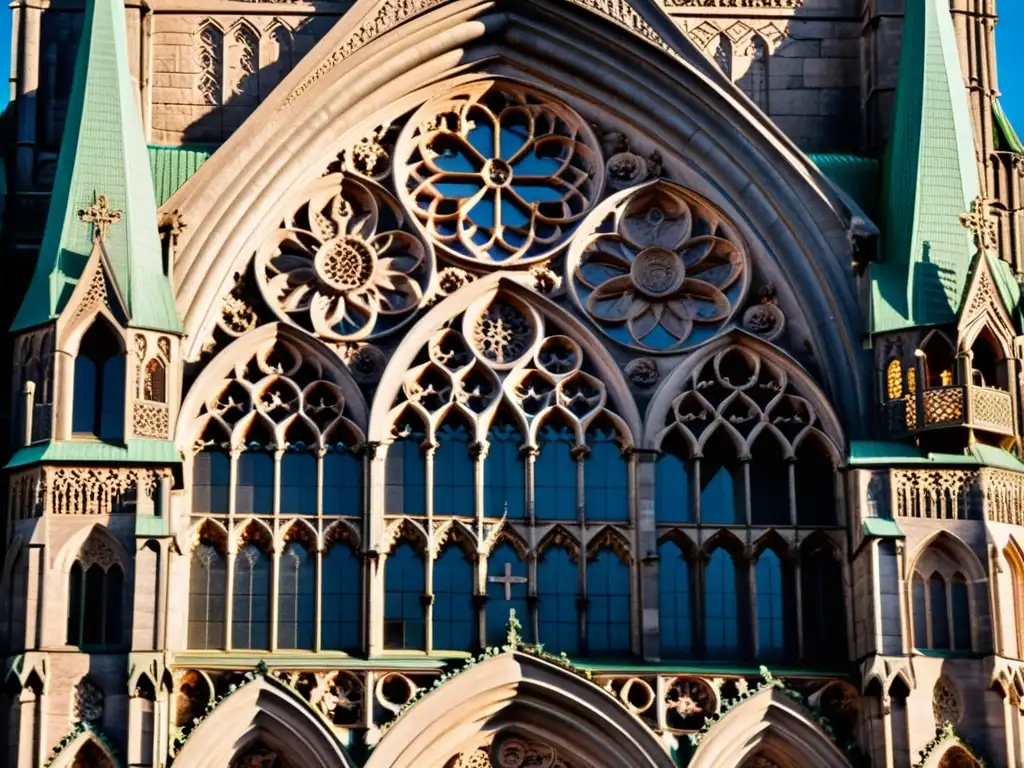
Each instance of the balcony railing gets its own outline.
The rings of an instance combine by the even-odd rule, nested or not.
[[[990,468],[972,470],[934,469],[921,470],[899,469],[890,471],[891,508],[894,517],[942,520],[984,520],[1024,526],[1024,474]]]
[[[963,386],[956,385],[928,389],[916,394],[908,394],[897,400],[886,402],[886,417],[892,436],[941,428],[964,426],[1004,435],[1014,435],[1013,403],[1010,393],[1004,390],[978,386]]]

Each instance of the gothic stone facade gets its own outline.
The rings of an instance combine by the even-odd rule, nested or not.
[[[13,456],[48,442],[65,448],[9,465],[2,579],[5,682],[0,701],[5,766],[85,766],[626,767],[1024,765],[1024,477],[1010,462],[931,466],[854,454],[877,438],[956,429],[987,449],[1013,448],[1021,432],[1019,335],[991,279],[975,278],[971,305],[950,328],[890,334],[869,348],[864,257],[878,231],[820,170],[830,158],[877,157],[888,136],[900,53],[903,2],[882,0],[452,0],[273,2],[155,0],[126,10],[128,57],[163,198],[164,251],[184,336],[121,327],[102,273],[83,278],[58,323],[12,339]],[[8,259],[31,265],[54,176],[83,14],[76,3],[15,3],[15,141],[9,153]],[[994,139],[994,0],[952,0],[983,185],[994,206],[994,252],[1019,265],[1020,158]],[[103,437],[108,408],[134,445],[174,442],[169,459],[114,448],[105,460],[73,458],[82,431]],[[79,425],[83,359],[95,366],[92,424]],[[970,366],[978,338],[998,350],[992,374]],[[211,154],[201,168],[181,169],[191,152]]]

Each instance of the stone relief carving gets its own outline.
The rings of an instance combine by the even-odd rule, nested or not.
[[[210,21],[205,21],[198,31],[198,42],[195,49],[199,73],[197,87],[207,105],[216,106],[222,104],[223,94],[224,73],[223,50],[223,31]]]
[[[235,283],[226,297],[222,300],[221,311],[217,320],[218,327],[230,337],[236,338],[253,329],[259,324],[259,317],[255,309],[245,298],[245,281],[242,275],[235,274]]]
[[[87,678],[82,678],[75,687],[73,694],[73,709],[72,716],[75,722],[95,724],[102,720],[104,707],[104,696],[100,688]]]
[[[14,382],[12,414],[20,414],[24,419],[23,394],[26,387],[30,382],[34,388],[32,406],[32,433],[30,437],[33,441],[45,439],[51,434],[54,342],[53,325],[42,329],[20,335],[15,339],[13,355],[14,365]],[[15,430],[21,429],[21,425],[16,425]]]
[[[374,384],[380,379],[386,367],[388,358],[380,348],[370,344],[357,345],[353,344],[347,344],[342,348],[341,355],[356,381],[362,384]]]
[[[473,750],[456,755],[446,763],[446,768],[573,768],[575,764],[566,760],[551,746],[540,741],[524,739],[515,736],[495,739],[490,746],[480,746]]]
[[[650,358],[638,358],[628,362],[625,368],[625,372],[630,381],[635,385],[642,388],[648,388],[654,386],[657,382],[660,376],[656,361]]]
[[[85,541],[75,559],[80,562],[84,572],[92,565],[97,565],[105,571],[113,565],[120,562],[115,552],[108,542],[101,537],[94,534]]]
[[[938,679],[933,689],[932,706],[935,722],[937,727],[948,723],[955,726],[959,724],[962,714],[959,698],[950,680],[944,676]]]
[[[773,286],[767,285],[760,291],[761,299],[759,303],[749,307],[744,311],[741,322],[744,329],[766,341],[774,341],[780,337],[785,329],[785,315],[778,305],[778,301]]]
[[[297,323],[327,341],[357,341],[397,330],[414,317],[415,310],[422,304],[432,269],[432,254],[428,246],[406,229],[406,218],[397,202],[382,188],[372,182],[332,174],[319,179],[303,197],[304,201],[257,251],[254,267],[257,281],[267,303],[281,320]]]
[[[676,352],[709,339],[733,317],[747,290],[749,263],[741,238],[721,213],[695,194],[673,184],[661,181],[615,195],[590,216],[570,248],[567,268],[571,293],[578,304],[607,336],[634,349],[655,352]],[[601,231],[610,217],[611,231]]]
[[[122,511],[127,504],[135,503],[139,493],[151,498],[159,478],[168,472],[157,470],[133,469],[111,469],[96,467],[62,467],[45,470],[43,489],[48,510],[52,514],[109,514]]]
[[[403,165],[396,167],[396,183],[404,202],[420,219],[432,240],[445,255],[475,268],[533,263],[551,257],[566,241],[578,223],[600,197],[605,177],[598,140],[590,127],[572,108],[533,88],[508,81],[494,80],[468,84],[421,106],[404,128],[396,151]]]
[[[9,480],[9,507],[12,520],[33,519],[41,514],[42,501],[43,473],[41,469],[35,469],[12,475]]]

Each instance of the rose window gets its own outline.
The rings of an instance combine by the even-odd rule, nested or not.
[[[717,333],[732,318],[746,291],[748,267],[740,236],[716,209],[689,191],[665,182],[656,183],[615,195],[590,218],[571,249],[569,259],[570,288],[577,302],[610,337],[631,347],[648,351],[673,352],[699,344]]]
[[[490,81],[467,85],[455,93],[429,102],[412,118],[399,141],[398,155],[407,159],[396,184],[433,239],[451,256],[479,264],[524,264],[544,259],[561,247],[602,192],[604,170],[597,139],[585,121],[569,107],[531,88],[505,81]]]
[[[375,183],[332,174],[318,180],[296,213],[288,217],[256,253],[256,275],[265,299],[281,319],[294,322],[329,341],[355,341],[395,330],[410,320],[421,303],[431,273],[430,250],[414,235],[402,230],[406,220],[397,201]]]

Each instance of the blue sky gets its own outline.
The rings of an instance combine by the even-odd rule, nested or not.
[[[1024,0],[999,0],[998,6],[1000,21],[997,27],[997,52],[1001,52],[999,59],[999,72],[1000,84],[1003,94],[1002,102],[1019,135],[1024,135],[1024,64],[1019,63],[1021,57],[1013,55],[1024,42]],[[9,48],[11,39],[11,10],[6,7],[0,7],[0,71],[6,81],[10,64]],[[0,106],[7,103],[9,89],[5,87],[0,93]]]

